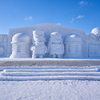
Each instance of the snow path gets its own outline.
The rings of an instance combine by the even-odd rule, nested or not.
[[[16,81],[0,81],[0,100],[100,100],[100,81],[87,81],[71,80],[64,80],[60,81],[18,81],[20,82]]]

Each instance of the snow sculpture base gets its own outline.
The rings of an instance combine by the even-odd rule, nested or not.
[[[55,67],[59,66],[63,66],[61,67],[66,66],[70,66],[68,67],[75,66],[79,67],[78,66],[80,67],[81,66],[85,67],[86,66],[100,66],[100,59],[61,59],[51,58],[53,59],[48,58],[44,59],[46,58],[41,59],[43,58],[36,58],[38,59],[33,58],[35,59],[29,58],[17,58],[19,59],[15,58],[0,58],[0,66],[57,66]]]

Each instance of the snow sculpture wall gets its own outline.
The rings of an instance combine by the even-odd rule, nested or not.
[[[43,58],[47,51],[47,48],[45,44],[44,31],[33,31],[33,47],[32,45],[31,50],[33,54],[32,53],[32,58],[35,58],[40,57],[38,58]]]
[[[48,51],[50,56],[54,58],[59,57],[57,58],[62,58],[64,51],[63,38],[62,40],[61,34],[57,32],[54,32],[50,34],[50,39],[48,45]]]
[[[18,28],[10,29],[8,35],[8,56],[11,55],[12,51],[11,49],[12,47],[11,43],[12,39],[12,38],[16,33],[20,33],[19,32],[28,34],[29,37],[32,38],[33,34],[32,32],[35,31],[44,31],[44,34],[46,38],[46,41],[45,43],[48,47],[49,37],[50,39],[50,34],[53,32],[57,32],[61,34],[64,41],[66,36],[67,35],[71,33],[75,33],[79,35],[82,39],[84,44],[82,46],[82,50],[83,56],[85,59],[88,55],[88,47],[87,42],[86,35],[85,31],[77,29],[66,27],[52,24],[48,23],[44,23],[44,24],[35,25],[31,26]],[[44,55],[47,57],[48,57],[48,54]]]
[[[14,35],[12,39],[12,43],[11,41],[12,45],[12,53],[10,57],[11,58],[29,58],[30,56],[30,37],[27,35],[23,33],[18,33]]]
[[[6,57],[7,55],[7,35],[2,35],[4,34],[0,35],[0,57]]]
[[[71,58],[75,57],[74,58],[82,57],[82,39],[79,35],[75,34],[69,34],[66,36],[65,43],[65,57]]]

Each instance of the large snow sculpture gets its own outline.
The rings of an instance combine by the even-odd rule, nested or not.
[[[55,57],[62,58],[64,51],[64,47],[62,38],[60,33],[56,32],[54,32],[50,34],[50,38],[48,46],[48,51],[51,57],[52,56],[54,59]]]
[[[75,34],[69,34],[66,36],[65,43],[65,57],[71,58],[69,57],[73,58],[74,56],[74,58],[78,57],[82,57],[82,39],[79,35]]]
[[[11,41],[12,45],[12,53],[10,57],[11,58],[29,58],[30,56],[30,37],[27,35],[23,33],[18,33],[14,35],[12,39],[12,43]]]
[[[90,36],[90,37],[98,41],[100,41],[100,28],[95,28],[91,31]]]
[[[45,44],[44,31],[33,31],[33,46],[31,48],[32,53],[33,51],[32,58],[38,58],[36,57],[42,58],[43,58],[43,57],[46,53],[47,52],[47,48]]]

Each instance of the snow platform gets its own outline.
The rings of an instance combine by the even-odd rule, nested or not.
[[[40,58],[35,59],[31,58],[15,58],[17,59],[13,58],[15,59],[5,58],[0,58],[0,66],[100,66],[100,59],[63,59],[49,58],[42,58],[44,59]]]

